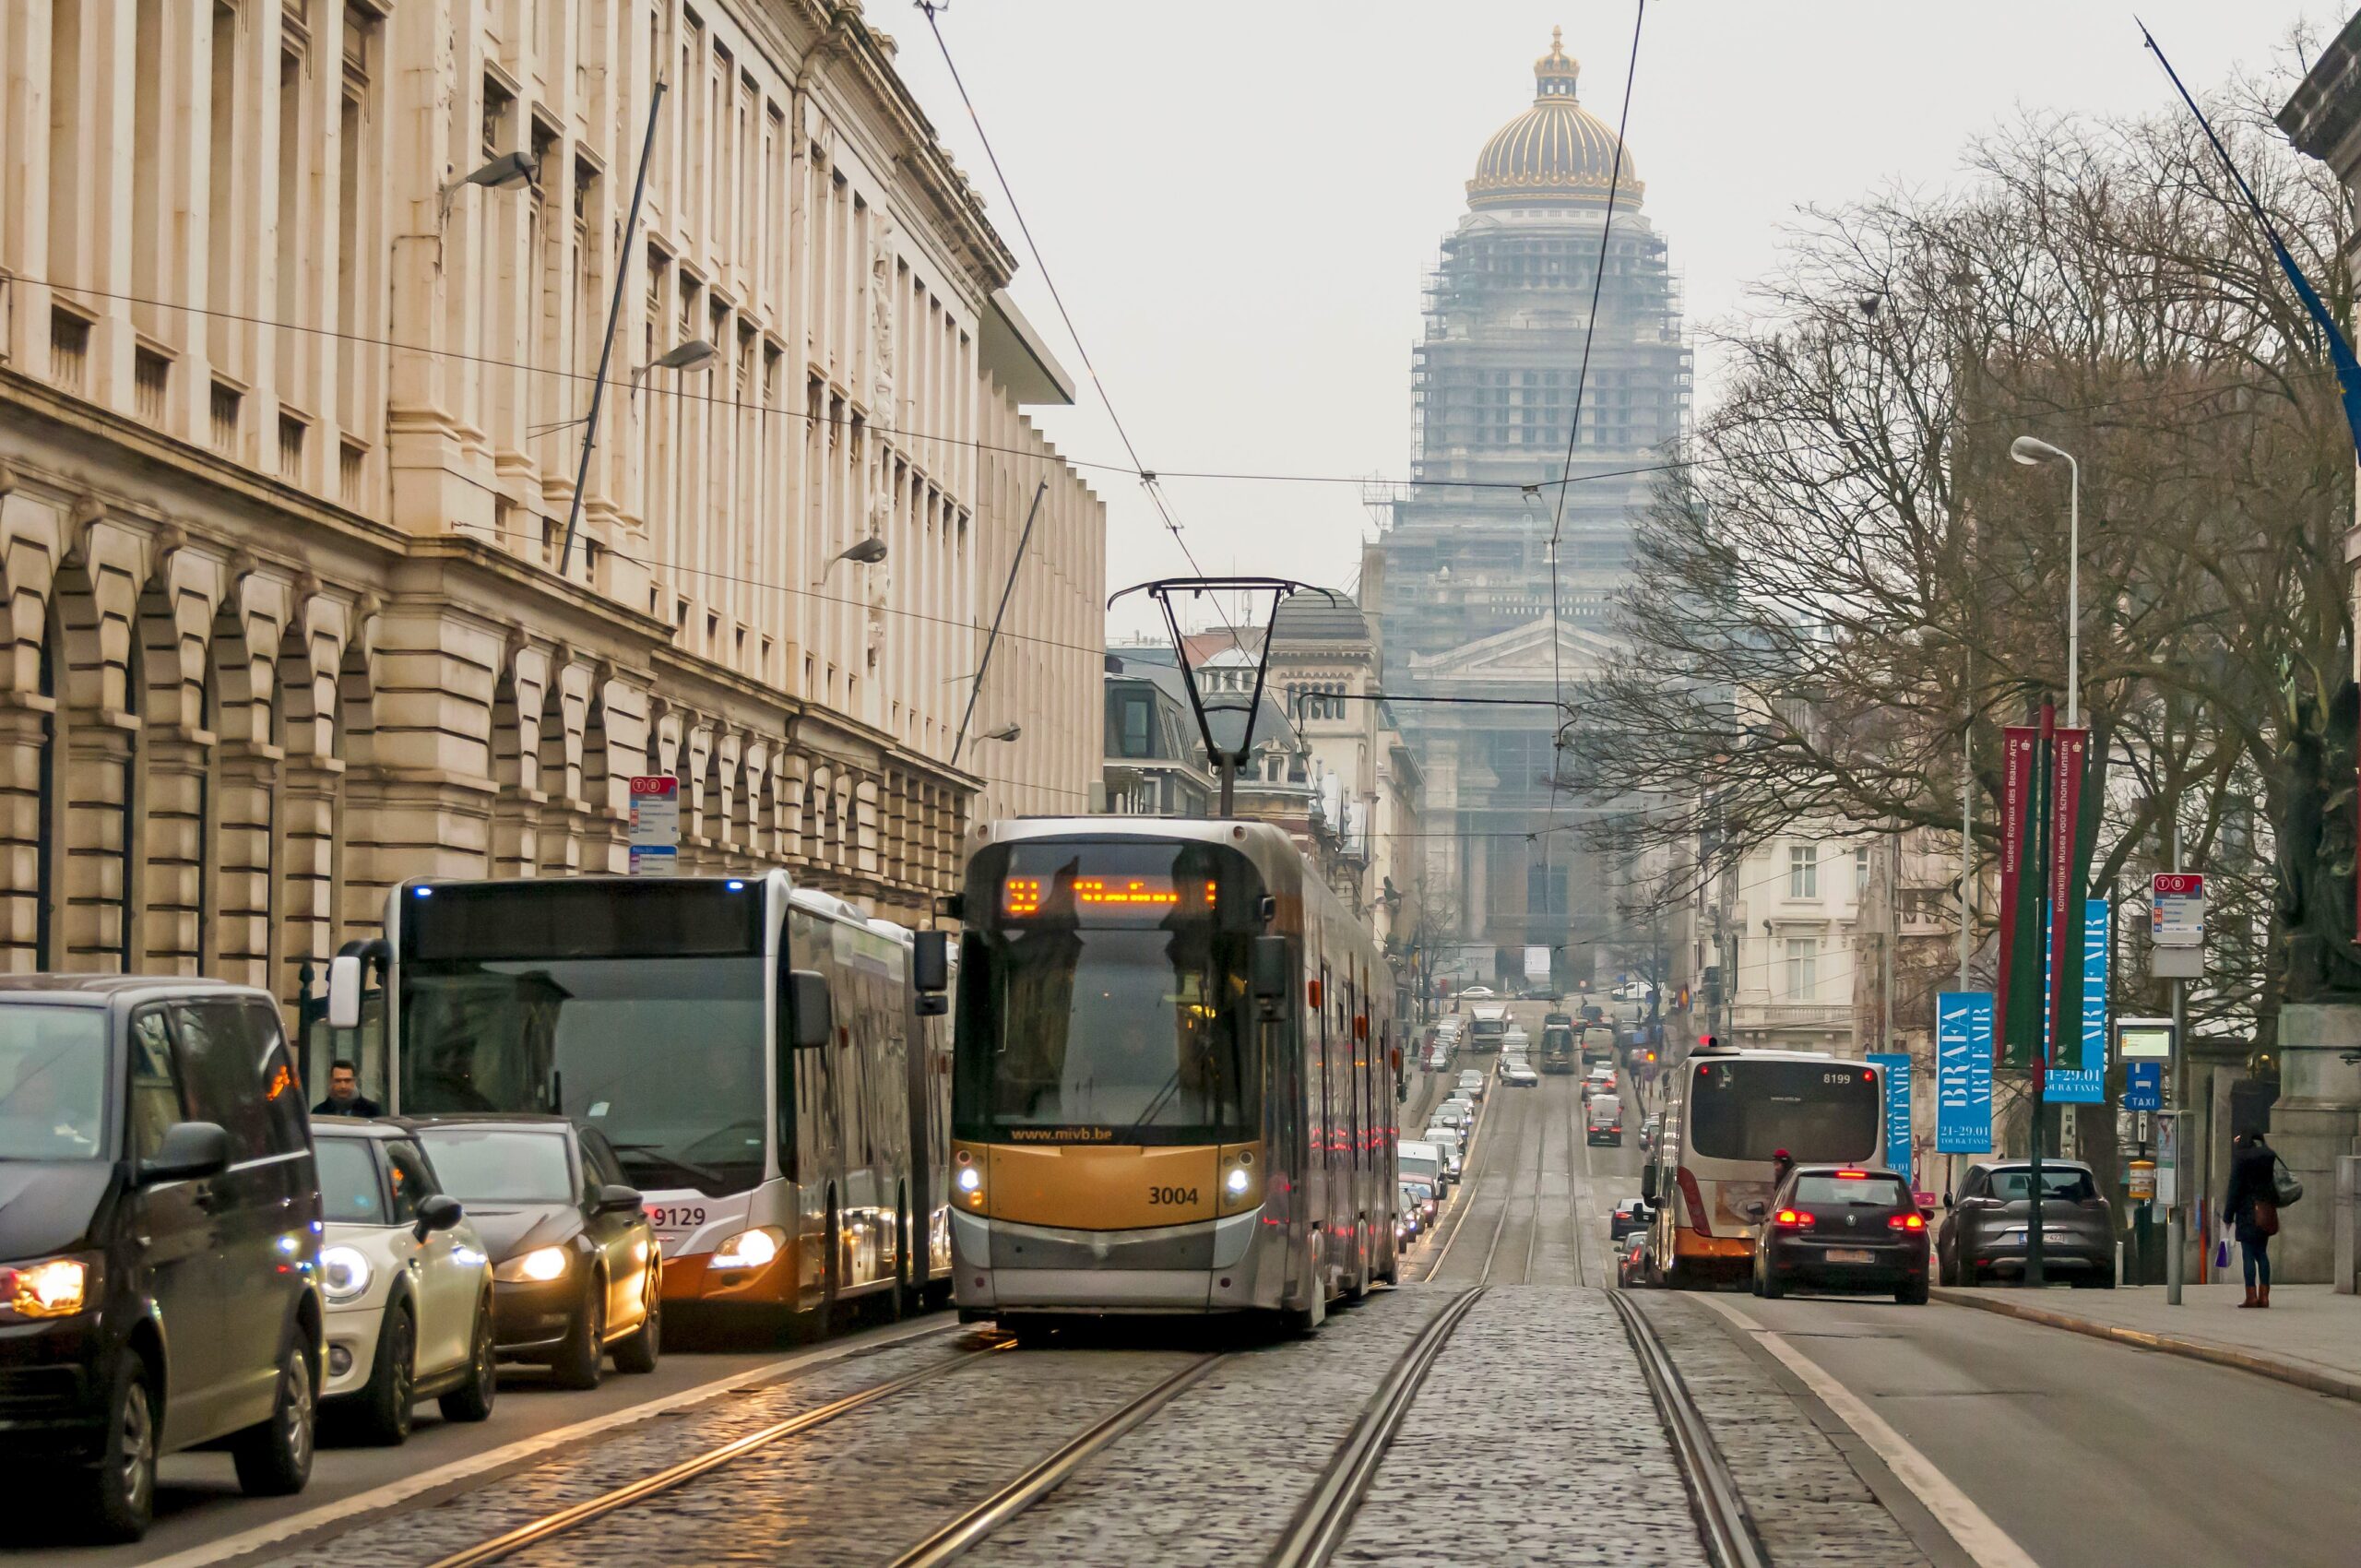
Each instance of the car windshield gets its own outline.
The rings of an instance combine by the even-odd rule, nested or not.
[[[107,1016],[101,1009],[52,1005],[23,1005],[0,1008],[0,1159],[56,1161],[96,1158],[102,1151],[107,1053]]]
[[[365,1138],[328,1136],[314,1139],[324,1219],[330,1223],[381,1225],[390,1223],[381,1191],[374,1158]]]
[[[564,1134],[515,1128],[452,1126],[423,1129],[422,1136],[442,1185],[463,1202],[568,1203],[575,1196]]]
[[[2070,1170],[2045,1170],[2042,1173],[2042,1190],[2044,1197],[2074,1202],[2088,1201],[2096,1194],[2090,1172]],[[2005,1201],[2017,1202],[2029,1200],[2031,1189],[2031,1172],[2028,1169],[1995,1170],[1990,1177],[1993,1194]]]
[[[1888,1209],[1910,1206],[1911,1195],[1898,1177],[1884,1175],[1848,1178],[1833,1175],[1804,1174],[1797,1178],[1792,1201],[1802,1204]]]

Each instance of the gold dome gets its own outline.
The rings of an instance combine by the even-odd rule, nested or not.
[[[1541,205],[1605,206],[1612,179],[1619,187],[1619,204],[1636,202],[1644,190],[1627,148],[1618,178],[1615,170],[1616,138],[1614,132],[1578,104],[1575,89],[1580,65],[1562,50],[1561,30],[1553,28],[1551,51],[1535,63],[1536,92],[1533,105],[1493,135],[1481,154],[1475,175],[1466,184],[1471,209]]]

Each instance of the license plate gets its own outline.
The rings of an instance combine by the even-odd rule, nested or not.
[[[1874,1253],[1868,1250],[1833,1249],[1827,1254],[1828,1261],[1833,1264],[1869,1265],[1874,1261]]]

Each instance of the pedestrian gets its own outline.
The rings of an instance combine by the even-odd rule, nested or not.
[[[1774,1151],[1773,1161],[1774,1172],[1774,1195],[1784,1184],[1787,1177],[1795,1170],[1797,1162],[1791,1153],[1783,1147]]]
[[[2278,1232],[2277,1192],[2274,1179],[2277,1157],[2259,1131],[2246,1130],[2234,1136],[2229,1183],[2223,1212],[2233,1227],[2243,1253],[2246,1291],[2241,1308],[2269,1308],[2271,1278],[2268,1248],[2270,1238]]]
[[[367,1118],[374,1118],[384,1114],[377,1103],[359,1094],[356,1064],[347,1060],[338,1060],[330,1065],[328,1097],[314,1108],[312,1114]]]

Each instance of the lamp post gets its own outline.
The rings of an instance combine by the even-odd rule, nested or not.
[[[663,355],[634,370],[631,378],[632,391],[635,397],[640,382],[652,372],[661,370],[693,371],[706,367],[718,357],[718,350],[707,340],[700,338],[686,340]]]
[[[2072,730],[2079,727],[2079,463],[2071,454],[2032,436],[2020,436],[2012,442],[2009,452],[2015,462],[2030,466],[2051,461],[2065,461],[2070,467],[2070,535],[2067,704],[2066,727]]]
[[[823,585],[836,561],[849,561],[861,564],[872,564],[883,560],[888,552],[886,541],[880,536],[872,535],[857,541],[830,558],[824,567],[822,576],[812,585],[816,588]]]

